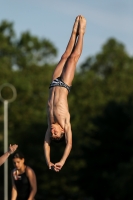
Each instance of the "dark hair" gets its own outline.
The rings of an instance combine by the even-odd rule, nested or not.
[[[57,138],[53,138],[51,135],[51,141],[56,142],[54,143],[59,143],[64,141],[65,139],[65,133],[61,133],[61,136]]]
[[[17,158],[21,159],[25,158],[23,154],[21,152],[17,151],[16,152],[12,154],[12,159]]]

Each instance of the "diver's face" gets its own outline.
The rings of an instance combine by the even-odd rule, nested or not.
[[[51,127],[51,134],[52,138],[56,138],[56,139],[61,137],[61,135],[64,131],[59,124],[52,124]]]

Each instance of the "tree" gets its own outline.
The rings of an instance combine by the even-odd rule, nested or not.
[[[47,39],[40,39],[36,36],[32,36],[29,32],[22,33],[19,39],[16,38],[16,36],[15,32],[13,28],[13,23],[10,23],[6,21],[2,21],[0,25],[0,39],[1,43],[0,52],[0,66],[4,68],[8,68],[21,69],[21,70],[26,67],[32,66],[33,65],[42,66],[47,63],[52,63],[57,55],[57,50],[53,43]]]
[[[126,67],[128,67],[127,64],[133,61],[132,58],[129,57],[128,53],[127,53],[123,44],[117,41],[113,38],[110,38],[102,47],[102,51],[95,56],[91,57],[88,57],[84,63],[82,64],[81,69],[84,70],[90,69],[93,70],[102,77],[108,76],[112,74],[112,73],[116,73]]]

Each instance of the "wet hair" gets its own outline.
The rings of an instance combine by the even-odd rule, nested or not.
[[[59,143],[65,141],[65,133],[61,133],[61,136],[57,138],[53,138],[52,136],[50,137],[51,141],[56,142],[54,143]]]
[[[24,153],[22,153],[18,151],[16,151],[16,152],[12,154],[12,159],[18,158],[21,159],[25,159],[25,158],[23,154]]]

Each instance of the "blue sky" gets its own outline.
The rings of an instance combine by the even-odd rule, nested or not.
[[[79,62],[80,63],[85,60],[86,57],[94,55],[100,51],[102,45],[111,37],[113,37],[124,44],[128,53],[133,56],[133,0],[7,0],[9,1],[0,0],[0,21],[5,19],[11,22],[14,22],[14,28],[16,32],[18,37],[19,37],[22,32],[29,30],[32,34],[40,37],[41,38],[46,38],[54,43],[58,50],[58,60],[65,49],[70,36],[71,30],[76,16],[80,14],[84,15],[87,19],[87,23],[86,34],[85,33],[83,52]]]

